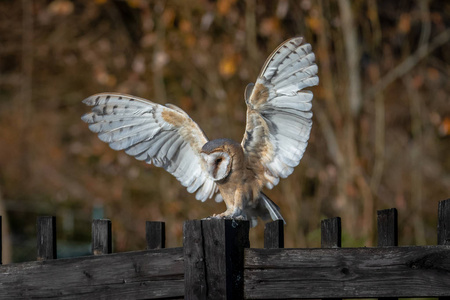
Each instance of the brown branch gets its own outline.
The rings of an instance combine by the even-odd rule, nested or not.
[[[382,78],[373,86],[369,89],[365,95],[365,100],[370,100],[377,94],[383,91],[393,82],[397,79],[404,76],[407,73],[413,68],[423,59],[436,49],[450,41],[450,27],[438,35],[428,44],[424,44],[419,47],[415,53],[410,56],[401,63]]]
[[[26,125],[23,125],[29,122],[32,111],[32,84],[33,62],[33,8],[33,1],[22,0],[22,5],[23,12],[22,27],[23,32],[22,39],[22,69],[21,92],[20,110],[22,111],[22,122],[21,126],[26,127]]]
[[[342,28],[348,71],[348,86],[349,90],[348,95],[349,106],[352,116],[356,116],[359,112],[362,104],[361,81],[359,73],[360,65],[359,66],[360,54],[356,28],[354,21],[351,5],[349,0],[340,0],[338,1],[342,22]]]

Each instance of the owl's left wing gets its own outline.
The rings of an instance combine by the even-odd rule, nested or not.
[[[197,124],[182,110],[174,105],[169,104],[163,106],[144,99],[123,94],[109,93],[104,93],[91,96],[82,102],[93,107],[91,112],[84,115],[81,120],[89,124],[89,129],[97,134],[101,140],[109,144],[113,150],[124,150],[128,154],[155,166],[162,167],[176,177],[180,182],[191,194],[197,191],[196,198],[202,201],[212,197],[218,190],[217,186],[206,170],[204,163],[200,155],[201,148],[208,140]]]
[[[312,92],[303,90],[305,88],[317,85],[319,81],[317,74],[318,69],[315,63],[315,57],[310,44],[303,44],[303,37],[297,37],[286,41],[277,48],[269,57],[264,65],[255,85],[251,84],[247,87],[245,94],[247,109],[247,121],[245,135],[241,143],[250,165],[254,170],[259,170],[261,182],[270,189],[279,182],[279,178],[285,178],[293,172],[293,168],[299,164],[307,145],[312,124],[311,101],[313,97]]]

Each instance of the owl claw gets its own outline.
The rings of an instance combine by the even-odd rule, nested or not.
[[[228,210],[220,214],[215,214],[212,216],[205,219],[226,219],[243,220],[247,220],[247,218],[245,214],[243,214],[242,210],[238,209],[234,209],[236,210],[230,211]]]

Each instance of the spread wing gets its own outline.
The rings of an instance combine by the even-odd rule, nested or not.
[[[293,172],[293,168],[298,165],[305,151],[309,137],[312,123],[311,101],[313,97],[313,93],[302,89],[317,85],[319,81],[317,74],[317,67],[315,63],[315,57],[310,44],[303,44],[303,37],[297,37],[286,41],[277,48],[266,61],[258,78],[255,85],[251,84],[247,87],[245,93],[247,108],[247,119],[246,130],[242,143],[243,148],[251,167],[265,174],[260,178],[263,184],[271,188],[279,182],[279,178],[285,178]]]
[[[217,191],[217,186],[207,172],[200,154],[201,148],[208,140],[200,128],[184,111],[177,107],[169,104],[163,106],[144,99],[127,95],[110,93],[101,93],[89,97],[82,102],[93,107],[91,112],[83,115],[82,120],[89,124],[89,129],[97,134],[101,140],[109,144],[113,150],[124,150],[128,154],[155,166],[162,167],[176,177],[190,193],[196,192],[196,198],[203,201],[213,196]]]

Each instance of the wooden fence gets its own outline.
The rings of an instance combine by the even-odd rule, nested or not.
[[[55,217],[39,217],[37,224],[37,261],[4,265],[0,266],[0,299],[43,298],[84,299],[250,299],[344,298],[419,297],[441,297],[446,300],[450,295],[450,199],[439,203],[437,236],[438,246],[398,246],[397,215],[396,209],[378,211],[378,248],[341,248],[341,218],[323,220],[321,224],[322,236],[322,248],[312,249],[284,249],[283,223],[278,221],[266,224],[264,249],[249,248],[249,224],[245,221],[221,220],[196,220],[184,222],[184,247],[164,249],[165,231],[163,222],[146,222],[146,235],[148,250],[111,254],[111,222],[107,220],[94,220],[92,227],[92,256],[64,259],[57,259]]]

